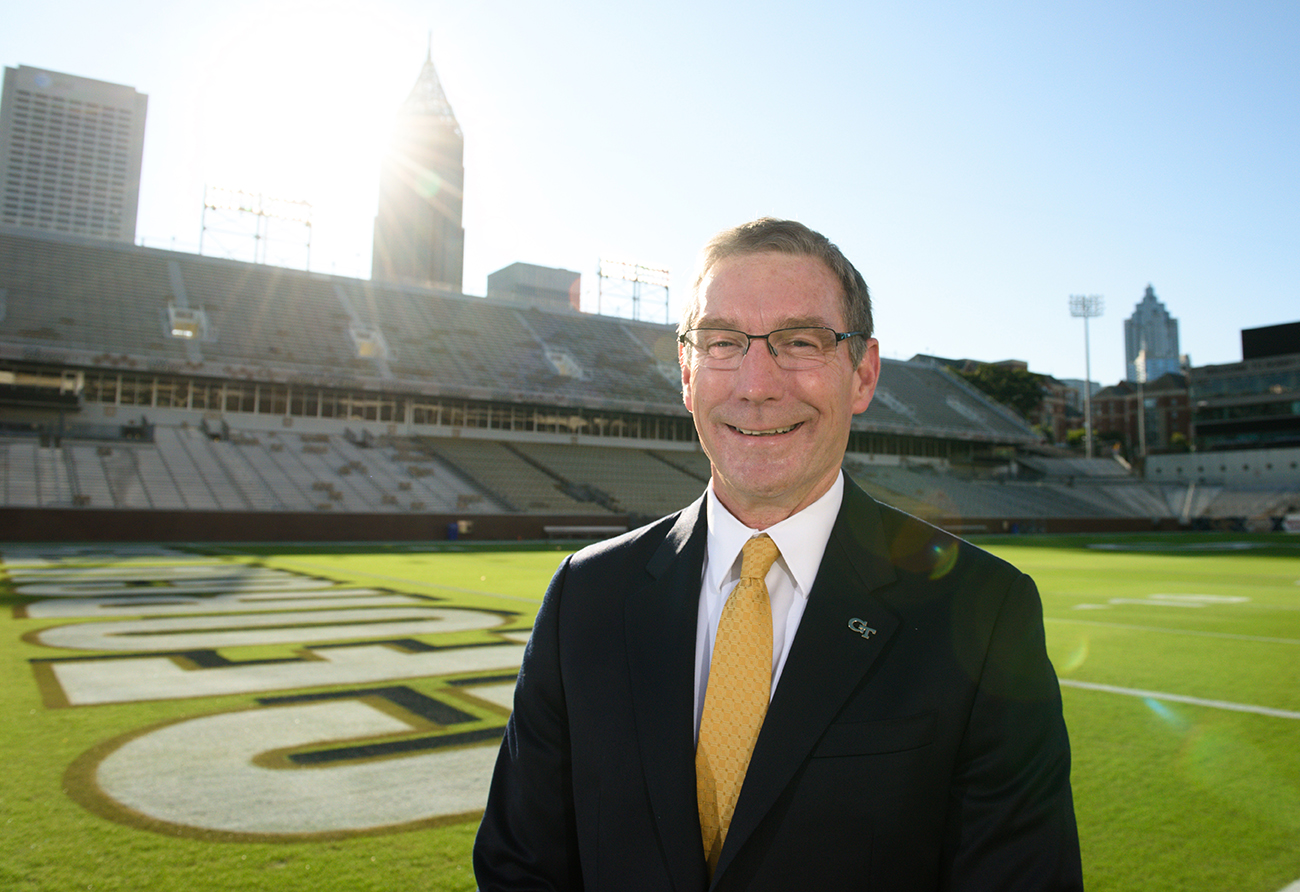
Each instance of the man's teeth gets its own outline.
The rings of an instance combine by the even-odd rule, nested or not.
[[[799,425],[792,425],[787,427],[765,430],[749,430],[737,427],[734,429],[743,434],[749,436],[767,436],[781,434],[794,430]]]

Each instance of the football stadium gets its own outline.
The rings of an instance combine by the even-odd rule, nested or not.
[[[7,704],[7,853],[2,867],[12,888],[392,888],[473,889],[468,854],[530,621],[550,574],[566,551],[677,508],[699,496],[709,473],[680,400],[673,327],[580,313],[556,299],[481,298],[154,250],[8,232],[0,234],[0,349],[10,382],[2,436]],[[1186,531],[1283,516],[1297,498],[1289,489],[1157,484],[1127,474],[1114,461],[1048,456],[1018,418],[941,368],[887,360],[875,404],[856,420],[845,470],[875,496],[984,543],[1038,580],[1075,750],[1074,780],[1087,877],[1092,889],[1283,889],[1300,875],[1300,551],[1286,533]]]
[[[52,227],[0,224],[0,613],[4,836],[0,881],[13,890],[474,889],[469,854],[528,635],[546,583],[566,553],[675,511],[701,495],[710,469],[683,403],[675,325],[579,311],[577,273],[517,263],[491,276],[485,297],[461,293],[456,224],[436,235],[446,268],[412,271],[422,252],[386,245],[384,275],[361,279],[147,247]],[[1300,508],[1299,450],[1287,439],[1267,447],[1151,456],[1142,475],[1115,458],[1086,458],[1049,444],[1024,419],[936,361],[886,359],[870,410],[854,419],[843,471],[871,495],[1008,558],[1037,580],[1073,747],[1073,782],[1087,885],[1091,890],[1300,889],[1300,541],[1287,532]],[[936,575],[951,569],[937,552],[923,556]]]
[[[609,532],[661,516],[695,499],[709,474],[681,397],[674,326],[578,312],[568,302],[569,289],[519,288],[486,298],[67,237],[0,231],[0,359],[5,399],[0,474],[8,537],[23,539],[330,539],[539,538]],[[1026,421],[936,364],[885,360],[872,409],[855,418],[845,470],[875,497],[960,532],[1144,530],[1268,521],[1269,530],[1300,502],[1294,468],[1252,485],[1155,482],[1133,476],[1116,460],[1066,457],[1044,447]]]

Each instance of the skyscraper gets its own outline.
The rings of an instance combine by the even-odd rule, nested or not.
[[[1157,299],[1152,286],[1148,285],[1142,300],[1136,307],[1133,315],[1124,322],[1126,361],[1126,380],[1136,383],[1139,379],[1138,371],[1140,354],[1144,354],[1145,364],[1145,380],[1152,381],[1167,373],[1176,373],[1180,372],[1178,322],[1168,312],[1163,304]]]
[[[398,113],[392,147],[381,171],[378,211],[375,221],[372,262],[372,279],[462,291],[463,278],[464,232],[462,224],[464,170],[463,165],[463,135],[438,78],[430,53],[412,90]]]
[[[0,224],[100,238],[130,243],[135,239],[147,97],[133,88],[27,66],[5,69],[0,115]]]

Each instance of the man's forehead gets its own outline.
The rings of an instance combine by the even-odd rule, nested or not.
[[[784,325],[838,325],[844,316],[844,300],[839,280],[819,257],[778,252],[759,252],[734,255],[722,259],[711,268],[701,284],[697,313],[697,324],[707,321],[718,323],[739,321],[741,316],[748,317],[758,314]]]
[[[746,271],[764,268],[780,267],[797,272],[803,277],[810,279],[828,278],[833,282],[838,282],[836,274],[823,259],[814,255],[772,250],[738,252],[719,258],[707,271],[705,279],[712,279],[726,271]]]

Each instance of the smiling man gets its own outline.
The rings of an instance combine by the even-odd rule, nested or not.
[[[1069,778],[1069,748],[1056,678],[1045,653],[1041,606],[1033,582],[1009,564],[870,498],[841,473],[852,417],[868,409],[881,370],[868,293],[861,275],[828,239],[796,222],[763,219],[723,232],[707,245],[679,333],[683,396],[712,467],[711,482],[698,502],[654,524],[581,551],[562,563],[545,596],[529,643],[473,859],[481,890],[1007,890],[1075,890],[1083,887]]]
[[[711,464],[713,492],[733,515],[759,531],[802,510],[826,492],[838,477],[847,445],[851,417],[867,409],[880,371],[878,344],[872,335],[866,286],[853,281],[853,303],[841,295],[846,288],[819,257],[766,251],[725,256],[710,265],[697,286],[687,329],[680,335],[683,395]],[[853,306],[853,331],[842,332]],[[752,340],[748,332],[768,332]]]

